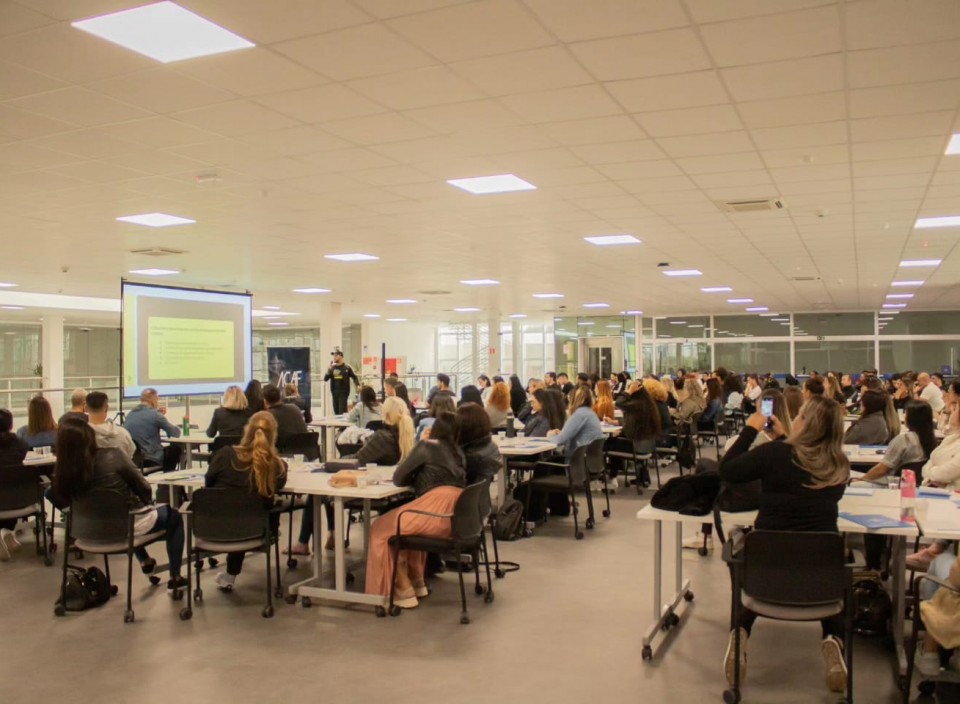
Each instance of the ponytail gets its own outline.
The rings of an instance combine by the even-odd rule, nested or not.
[[[412,449],[415,443],[415,432],[412,420],[409,415],[405,414],[398,419],[397,426],[399,433],[399,445],[401,457],[401,461],[405,459]]]
[[[242,441],[233,448],[241,465],[234,468],[240,471],[249,469],[251,488],[255,488],[259,495],[265,498],[275,496],[277,475],[283,470],[275,446],[277,427],[276,421],[269,412],[262,411],[253,415],[247,425]]]

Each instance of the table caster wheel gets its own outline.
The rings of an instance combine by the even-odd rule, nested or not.
[[[586,522],[586,528],[588,529],[592,529],[595,527],[595,523],[594,519],[590,518],[588,518]]]
[[[920,694],[926,696],[930,696],[934,694],[936,687],[936,683],[931,681],[921,681],[918,685],[918,690]]]
[[[297,568],[298,564],[298,560],[295,558],[288,558],[287,562],[287,566],[289,569],[293,569]]]
[[[66,610],[63,604],[57,602],[54,609],[54,614],[59,617],[65,616]]]
[[[576,531],[575,536],[576,540],[582,540],[584,537],[584,533],[581,531]]]
[[[375,614],[377,618],[382,618],[386,617],[386,611],[385,607],[381,606],[375,606]]]
[[[697,550],[698,554],[702,557],[704,557],[708,555],[708,551],[706,547],[700,546]]]
[[[155,586],[159,584],[162,580],[158,577],[159,576],[151,575],[148,579],[151,584],[151,585]]]
[[[301,604],[302,608],[309,608],[312,606],[312,602],[310,597],[308,596],[304,596],[301,600]]]
[[[58,547],[56,543],[50,543],[48,549],[51,554],[55,554],[57,551]]]
[[[652,661],[652,650],[651,646],[647,645],[643,646],[642,653],[642,661]]]
[[[217,567],[219,563],[217,558],[211,557],[209,558],[208,559],[208,565],[212,568]]]
[[[179,616],[180,620],[185,621],[192,619],[192,611],[189,607],[185,607],[179,612]]]
[[[470,618],[467,612],[463,612],[461,615],[460,619],[460,623],[463,625],[468,625],[470,622]]]
[[[500,568],[495,568],[494,574],[495,573],[495,578],[504,578],[506,573]]]
[[[135,614],[133,610],[126,610],[124,613],[124,623],[133,623],[135,620]]]
[[[675,613],[671,613],[668,617],[667,622],[670,627],[674,627],[680,624],[680,620],[679,616]]]
[[[479,584],[475,586],[475,592],[477,595],[481,595],[485,592],[485,588],[481,585],[479,585]]]
[[[402,610],[400,607],[394,604],[390,609],[389,613],[391,617],[397,617],[401,614]]]
[[[687,591],[684,595],[684,600],[688,602],[692,602],[694,599],[694,593],[689,591]]]
[[[264,606],[262,613],[263,618],[272,618],[274,615],[274,608],[272,605]]]
[[[203,599],[203,594],[202,590],[198,588],[195,591],[193,595],[193,599],[195,603],[201,603]]]
[[[173,601],[179,601],[183,599],[184,593],[183,589],[175,589],[171,591],[171,597]]]
[[[49,556],[44,556],[43,560],[43,564],[48,567],[53,565],[54,564],[54,560]]]
[[[602,512],[603,517],[605,518],[609,518],[611,514],[611,511],[606,509],[605,508]]]
[[[287,602],[285,603],[292,605],[296,603],[296,599],[297,599],[296,595],[292,594],[289,594],[283,598]]]
[[[484,602],[490,604],[488,603],[493,603],[494,599],[494,594],[492,591],[488,591],[484,597]]]
[[[282,599],[284,595],[283,596],[283,592],[282,587],[277,587],[274,591],[274,595],[275,599]]]
[[[115,596],[119,593],[119,589],[117,585],[111,585],[111,596]]]
[[[723,694],[723,700],[725,704],[738,704],[740,701],[740,697],[738,692],[733,689],[726,689]]]

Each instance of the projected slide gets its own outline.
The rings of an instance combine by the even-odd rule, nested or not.
[[[186,395],[222,392],[228,384],[245,384],[252,376],[251,300],[249,295],[123,283],[123,390],[126,397],[137,396],[145,387],[155,387],[161,395]]]

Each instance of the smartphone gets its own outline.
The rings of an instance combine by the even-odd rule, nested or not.
[[[761,414],[767,418],[767,421],[764,427],[767,430],[773,430],[773,425],[771,419],[773,412],[773,399],[771,398],[761,399]]]

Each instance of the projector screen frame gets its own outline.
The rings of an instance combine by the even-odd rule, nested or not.
[[[127,285],[149,288],[200,293],[222,294],[232,296],[245,296],[250,299],[249,303],[250,307],[249,325],[250,331],[250,344],[244,355],[245,360],[249,365],[251,379],[253,376],[253,295],[251,291],[247,290],[240,292],[223,290],[218,288],[181,286],[166,284],[150,283],[121,278],[120,297],[120,350],[119,359],[120,367],[119,390],[119,416],[123,418],[123,404],[125,399],[139,399],[139,393],[127,396],[127,387],[125,381],[125,337],[126,327],[124,290]],[[189,408],[189,398],[193,396],[202,396],[209,395],[215,392],[207,391],[174,394],[187,398],[187,405]]]

